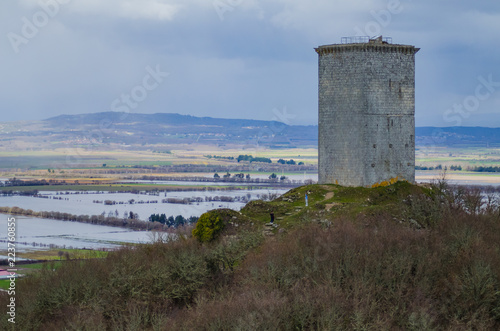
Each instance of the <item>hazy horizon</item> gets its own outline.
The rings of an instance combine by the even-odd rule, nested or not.
[[[251,121],[255,120],[260,121],[267,121],[269,120],[255,119],[257,118],[229,117],[222,117],[200,116],[195,116],[190,114],[168,113],[165,112],[161,113],[133,113],[126,113],[130,115],[137,114],[144,115],[167,114],[176,114],[184,116],[191,116],[200,118],[205,117],[217,119],[238,120],[247,120]],[[446,126],[424,125],[420,125],[419,126],[417,122],[416,128],[434,127],[437,128],[469,127],[481,127],[494,129],[495,128],[500,128],[500,115],[496,115],[499,121],[496,126],[486,124],[482,125],[464,125],[456,126],[450,125]],[[92,113],[64,114],[52,116],[46,118],[29,120],[28,119],[22,120],[13,120],[9,121],[1,119],[0,123],[16,122],[31,121],[42,121],[61,116],[77,116],[93,114],[105,113],[107,112],[94,112]],[[286,123],[284,124],[295,126],[318,126],[318,123],[309,124],[303,123]],[[283,123],[278,117],[274,119],[269,121],[275,121]]]

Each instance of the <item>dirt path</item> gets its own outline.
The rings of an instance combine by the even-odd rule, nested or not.
[[[325,197],[324,201],[328,200],[334,197],[334,192],[328,192],[325,196]],[[335,203],[326,204],[325,207],[326,210],[330,210],[333,206],[339,205],[340,204],[333,202]]]
[[[334,197],[334,192],[329,192],[325,195],[325,199],[323,200],[328,200]]]

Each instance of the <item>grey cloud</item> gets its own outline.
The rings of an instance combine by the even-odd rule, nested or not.
[[[0,47],[1,64],[0,97],[2,101],[2,120],[40,119],[61,114],[106,111],[113,100],[136,85],[144,75],[145,67],[159,65],[172,75],[140,105],[139,112],[174,112],[204,116],[270,119],[273,108],[285,107],[297,116],[294,123],[314,124],[317,120],[317,56],[312,49],[320,44],[339,43],[341,37],[353,35],[359,30],[368,31],[377,24],[381,33],[393,37],[394,42],[413,44],[423,49],[417,55],[417,125],[448,125],[442,114],[455,103],[461,102],[474,91],[478,76],[491,74],[500,82],[500,73],[497,63],[499,52],[495,42],[500,26],[500,5],[491,1],[420,1],[400,0],[401,11],[384,16],[396,0],[358,1],[243,0],[239,1],[219,0],[231,7],[221,20],[211,1],[193,0],[180,1],[142,0],[72,0],[25,45],[20,45],[20,53],[14,52],[6,35],[11,32],[20,33],[24,17],[31,18],[39,9],[37,1],[24,0],[20,2],[3,1],[0,5]],[[463,124],[481,122],[479,114],[498,112],[499,91],[492,94]]]

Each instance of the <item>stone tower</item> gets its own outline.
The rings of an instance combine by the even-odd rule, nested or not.
[[[415,176],[415,55],[420,49],[413,46],[392,44],[389,38],[352,37],[342,39],[342,43],[322,46],[315,49],[319,56],[319,183],[369,187],[389,184],[401,179],[414,183]]]

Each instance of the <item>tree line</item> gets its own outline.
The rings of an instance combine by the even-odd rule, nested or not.
[[[272,161],[270,158],[260,157],[254,157],[251,155],[239,155],[236,162],[247,161],[251,163],[253,162],[272,163]]]
[[[467,170],[475,172],[486,172],[493,173],[500,172],[500,167],[498,166],[487,166],[489,167],[483,166],[478,166],[474,167],[468,167]]]
[[[435,167],[431,166],[427,167],[428,166],[415,166],[416,171],[417,170],[443,170],[462,171],[463,167],[459,165],[444,166],[444,168],[441,164]],[[472,167],[468,166],[470,167],[465,168],[465,170],[473,172],[480,172],[495,173],[500,172],[500,166],[476,166]]]
[[[230,160],[234,160],[235,158],[231,156],[228,157],[215,155],[205,155],[206,158],[210,159],[212,158],[217,159]]]
[[[166,214],[152,214],[149,218],[149,222],[157,223],[161,223],[169,228],[177,228],[181,226],[189,225],[193,225],[194,224],[198,221],[198,217],[192,216],[188,218],[184,218],[182,215],[178,215],[175,217],[171,216],[167,217]]]
[[[126,213],[123,218],[113,216],[111,212],[106,218],[104,211],[101,215],[76,215],[54,211],[43,211],[37,212],[30,209],[26,210],[18,207],[0,207],[0,213],[15,215],[20,215],[41,218],[58,220],[84,223],[125,228],[135,230],[146,230],[167,231],[169,227],[160,223],[153,223],[147,222],[137,219],[137,215],[132,212]]]
[[[296,163],[296,161],[292,159],[291,159],[287,161],[283,159],[279,159],[277,162],[277,163],[285,165],[285,164],[290,165],[304,165],[304,162],[302,162]]]

